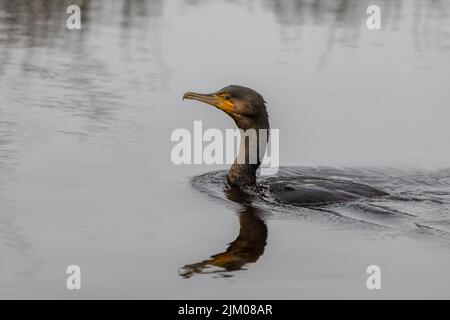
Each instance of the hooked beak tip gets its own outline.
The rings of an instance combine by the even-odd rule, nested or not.
[[[185,99],[189,99],[192,98],[192,94],[191,92],[187,92],[183,94],[182,98],[183,102]]]

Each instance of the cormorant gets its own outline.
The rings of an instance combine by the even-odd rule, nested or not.
[[[362,198],[378,197],[388,195],[384,191],[365,185],[349,181],[329,178],[303,176],[287,177],[279,178],[275,176],[264,179],[265,186],[269,191],[271,196],[279,202],[299,206],[314,206],[352,201]],[[259,93],[252,89],[237,85],[229,85],[212,94],[202,94],[191,92],[187,92],[183,95],[183,99],[193,99],[211,105],[223,111],[231,117],[239,128],[244,130],[253,129],[259,131],[263,130],[270,131],[269,119],[264,98]],[[237,156],[228,173],[227,178],[229,185],[241,188],[257,185],[256,172],[261,163],[265,150],[268,135],[264,135],[266,141],[261,141],[258,133],[258,143],[252,144],[247,141],[245,136],[241,135],[240,149]],[[250,161],[252,153],[257,155],[256,161]]]

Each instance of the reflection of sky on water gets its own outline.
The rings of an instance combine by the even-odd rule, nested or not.
[[[171,7],[175,3],[158,1],[118,1],[114,2],[104,1],[49,1],[39,0],[34,2],[22,1],[1,1],[2,31],[1,43],[9,45],[18,44],[28,47],[31,55],[35,46],[63,46],[67,49],[89,50],[83,44],[83,38],[103,35],[98,31],[103,27],[108,26],[120,34],[119,43],[122,49],[131,51],[129,47],[140,50],[149,50],[150,43],[157,44],[157,41],[146,41],[150,32],[155,37],[164,30],[160,20],[173,18],[165,16],[165,7]],[[334,45],[342,45],[348,47],[357,47],[361,37],[361,30],[365,28],[366,8],[373,3],[368,0],[361,1],[349,0],[318,0],[312,1],[294,0],[292,1],[186,1],[177,3],[175,12],[169,12],[174,16],[206,6],[225,3],[253,13],[261,7],[266,11],[270,12],[277,24],[281,26],[281,39],[289,46],[295,48],[302,45],[302,28],[308,26],[324,29],[324,51],[331,51]],[[449,49],[448,12],[448,4],[444,1],[379,1],[382,12],[383,30],[402,32],[403,36],[411,37],[415,50],[419,52],[424,48],[429,50],[433,48],[438,50]],[[66,17],[65,10],[67,4],[78,3],[82,10],[84,31],[68,33],[62,26]],[[8,50],[3,50],[3,60],[8,54]],[[382,42],[375,44],[382,46]],[[67,41],[68,36],[71,41]]]

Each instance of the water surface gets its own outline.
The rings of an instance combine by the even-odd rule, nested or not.
[[[371,1],[342,0],[288,1],[18,1],[0,1],[0,298],[449,298],[449,198],[448,165],[450,158],[449,138],[450,26],[448,1],[407,0],[382,1],[382,30],[370,31],[365,28],[366,10]],[[192,185],[197,176],[226,166],[187,165],[175,166],[170,159],[170,133],[177,128],[192,129],[194,120],[203,120],[204,128],[233,128],[235,124],[222,113],[194,103],[180,101],[184,91],[210,92],[232,83],[246,85],[262,93],[268,103],[271,127],[280,129],[280,161],[283,166],[306,166],[316,174],[330,174],[364,181],[419,200],[375,204],[388,208],[388,213],[368,213],[364,204],[332,209],[337,215],[285,211],[241,201],[240,195],[226,193],[218,182],[202,193]],[[67,4],[78,2],[82,9],[82,30],[68,30],[65,26]],[[67,265],[78,264],[82,270],[82,291],[68,291],[65,286]],[[382,291],[369,291],[366,287],[366,268],[373,263],[382,268]],[[228,244],[241,236],[244,241],[231,243],[235,260],[224,269]],[[193,271],[200,263],[217,272],[202,274]],[[222,264],[211,266],[210,256],[218,254]]]

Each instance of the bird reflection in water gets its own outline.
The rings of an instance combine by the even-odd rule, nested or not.
[[[240,188],[227,186],[224,191],[228,199],[234,202],[242,204],[238,212],[240,227],[239,235],[234,241],[230,243],[227,249],[223,252],[212,255],[211,258],[200,262],[186,265],[181,268],[180,275],[185,278],[189,278],[196,274],[217,274],[223,277],[232,277],[232,271],[243,270],[246,264],[256,262],[263,253],[266,243],[268,231],[262,215],[263,211],[259,209],[252,207],[249,195],[242,191]]]

